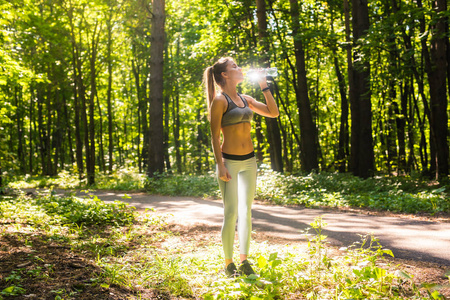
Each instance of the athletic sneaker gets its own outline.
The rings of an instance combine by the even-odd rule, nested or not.
[[[241,264],[239,268],[239,273],[243,274],[249,276],[247,275],[255,274],[255,271],[252,269],[251,264],[247,261],[249,260],[244,260]]]
[[[235,264],[233,263],[229,263],[225,270],[225,274],[229,277],[238,277],[239,275],[238,271]]]

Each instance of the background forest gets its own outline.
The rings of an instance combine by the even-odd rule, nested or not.
[[[308,173],[315,170],[349,172],[366,179],[378,172],[385,174],[410,174],[418,171],[432,177],[447,178],[449,171],[447,98],[450,55],[446,1],[398,0],[340,1],[256,0],[192,1],[162,0],[2,0],[0,6],[0,157],[0,178],[23,174],[56,175],[64,169],[93,184],[97,173],[109,173],[124,167],[131,167],[151,175],[155,172],[206,173],[214,168],[202,81],[203,70],[221,56],[232,56],[241,67],[278,67],[279,74],[270,85],[280,108],[280,117],[272,120],[256,117],[253,136],[258,159],[277,171],[291,173]],[[262,94],[256,84],[246,81],[240,85],[241,91],[262,100]]]

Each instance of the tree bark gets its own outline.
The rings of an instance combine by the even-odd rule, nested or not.
[[[364,178],[368,178],[374,174],[374,153],[373,148],[372,125],[371,99],[370,90],[370,62],[362,57],[362,53],[354,49],[353,54],[352,79],[350,83],[350,98],[352,123],[351,130],[351,158],[350,167],[354,175]],[[369,21],[367,0],[352,0],[352,18],[354,44],[357,44],[365,36],[369,26]]]
[[[271,166],[274,171],[283,172],[282,150],[280,130],[278,124],[277,118],[265,118],[267,130],[267,136],[269,144],[269,150],[271,161]],[[266,5],[265,0],[256,0],[257,13],[258,31],[258,35],[259,43],[261,47],[263,52],[260,58],[260,65],[263,67],[270,67],[269,50],[270,46],[268,42],[267,25],[266,9]],[[271,91],[273,95],[273,88],[271,85]]]
[[[110,7],[108,16],[107,17],[107,31],[108,35],[107,50],[108,77],[107,103],[108,119],[108,139],[109,137],[108,144],[108,171],[110,174],[112,173],[114,161],[113,160],[114,143],[113,140],[113,127],[112,104],[111,96],[112,90],[112,76],[113,70],[111,54],[112,52],[112,22],[111,24],[112,16],[112,7]],[[139,98],[139,92],[138,94],[138,100]]]
[[[73,79],[74,83],[73,87],[74,91],[75,130],[76,150],[76,157],[79,179],[82,179],[84,173],[83,150],[82,126],[84,118],[82,118],[83,114],[82,109],[85,97],[85,88],[82,75],[81,68],[81,63],[79,46],[77,43],[74,29],[75,27],[73,20],[73,12],[74,8],[70,7],[68,11],[68,17],[70,26],[71,34],[72,56]],[[81,117],[80,114],[80,109],[81,111]]]
[[[337,40],[331,47],[333,55],[334,66],[338,83],[341,102],[341,108],[340,125],[338,143],[338,149],[336,157],[336,163],[338,171],[342,173],[347,171],[349,152],[349,123],[348,125],[349,107],[345,79],[340,69],[337,51]],[[347,47],[347,58],[350,58],[350,66],[351,64],[351,53],[350,34],[348,1],[344,0],[344,12],[345,28]],[[331,29],[334,33],[334,17],[331,21]]]
[[[300,139],[300,149],[301,167],[302,171],[310,173],[313,170],[318,169],[318,158],[317,131],[316,126],[312,117],[311,107],[308,92],[305,56],[303,45],[300,35],[299,10],[298,0],[290,0],[290,11],[293,25],[294,47],[296,62],[295,64],[297,73],[296,94],[297,104],[300,122],[300,130],[301,134]]]
[[[150,122],[149,137],[150,141],[149,154],[148,176],[152,177],[155,172],[160,173],[164,172],[164,148],[163,107],[163,75],[165,30],[165,0],[152,0],[152,20],[150,54],[150,113]]]
[[[447,43],[446,31],[447,31],[447,17],[441,16],[432,28],[431,53],[431,65],[427,67],[430,89],[430,107],[431,115],[430,122],[432,143],[435,150],[435,156],[431,158],[431,163],[435,166],[431,168],[436,170],[436,178],[441,179],[446,178],[449,173],[449,150],[447,141],[448,135],[447,97],[447,87],[446,83],[447,75],[447,51],[446,47]],[[447,4],[446,0],[437,0],[433,2],[434,9],[439,15],[447,11]]]
[[[16,109],[16,116],[15,114],[18,137],[18,145],[17,152],[20,170],[23,175],[26,169],[25,164],[24,141],[24,133],[23,135],[24,130],[23,111],[23,105],[19,102],[23,100],[22,99],[22,90],[21,92],[22,87],[19,85],[14,87],[14,94]]]
[[[172,106],[172,114],[174,119],[173,130],[175,149],[175,154],[176,162],[175,162],[177,173],[180,174],[182,173],[182,158],[181,154],[180,135],[180,107],[179,102],[180,98],[179,85],[178,81],[174,81],[174,86],[173,88],[175,96],[172,96],[174,99]],[[177,39],[175,55],[176,67],[179,68],[180,44],[180,39]],[[181,33],[181,26],[180,31]]]
[[[96,64],[98,47],[101,28],[98,28],[98,24],[96,22],[92,35],[92,39],[90,49],[90,83],[91,91],[88,103],[89,115],[89,123],[85,122],[88,124],[88,132],[86,140],[86,145],[87,150],[86,155],[89,161],[89,165],[87,162],[87,181],[88,185],[95,185],[95,123],[94,119],[95,109],[95,102],[94,100],[97,94],[97,88],[96,77],[97,75]]]

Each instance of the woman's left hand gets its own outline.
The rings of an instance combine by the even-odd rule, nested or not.
[[[267,80],[264,69],[258,69],[258,74],[259,74],[258,78],[258,82],[261,87],[266,87],[267,85]]]

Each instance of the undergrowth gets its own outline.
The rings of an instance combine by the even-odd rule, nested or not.
[[[417,213],[427,213],[433,215],[437,213],[450,213],[450,186],[424,180],[420,177],[404,176],[380,176],[367,179],[361,179],[350,174],[330,173],[312,173],[308,175],[291,175],[275,172],[265,165],[261,165],[259,169],[256,198],[282,205],[302,205],[308,207],[346,207],[367,208],[376,210],[416,214]],[[129,191],[144,190],[150,193],[177,196],[220,197],[218,186],[214,173],[210,172],[202,175],[186,174],[162,174],[149,178],[133,169],[121,169],[111,175],[99,174],[96,178],[96,185],[89,188],[100,189],[122,190]],[[78,180],[75,175],[68,172],[61,172],[57,178],[23,176],[8,184],[10,188],[23,188],[50,187],[70,189],[77,188],[87,188],[84,180]]]
[[[126,299],[145,299],[147,291],[155,291],[170,298],[213,299],[438,299],[444,299],[435,285],[414,282],[412,276],[389,264],[383,257],[393,253],[382,247],[374,236],[361,236],[361,242],[340,250],[340,254],[331,255],[323,230],[326,226],[325,220],[317,218],[306,232],[298,232],[308,239],[307,247],[296,244],[281,245],[252,241],[250,258],[258,274],[234,279],[227,278],[223,271],[223,258],[219,232],[211,234],[207,229],[192,235],[167,224],[164,216],[148,211],[140,214],[122,203],[101,203],[95,198],[59,197],[51,193],[30,198],[23,194],[0,198],[0,241],[16,236],[21,237],[24,246],[33,249],[34,245],[30,240],[23,240],[23,231],[53,237],[47,242],[65,244],[77,255],[81,255],[102,270],[88,282],[84,282],[71,291],[52,291],[57,299],[75,299],[89,285],[99,285],[106,291],[114,286],[122,286],[132,290],[135,296]],[[51,266],[43,265],[40,270],[34,263],[0,275],[0,298],[18,295],[25,296],[29,294],[25,279],[33,281],[44,289],[52,275]],[[40,254],[31,251],[36,260]]]

